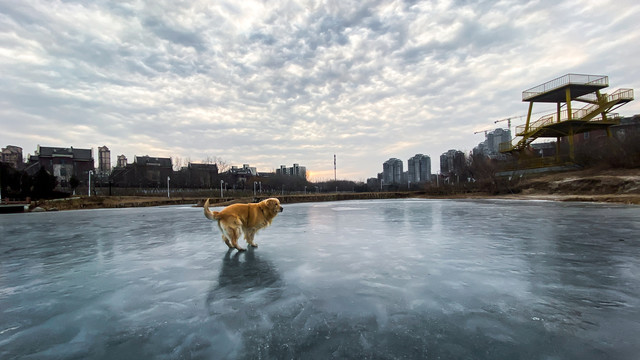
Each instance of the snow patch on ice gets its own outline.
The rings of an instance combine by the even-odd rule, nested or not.
[[[334,211],[350,211],[363,210],[362,208],[348,207],[336,207],[331,209]]]

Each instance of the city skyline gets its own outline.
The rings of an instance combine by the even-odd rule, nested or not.
[[[91,155],[94,163],[95,170],[99,172],[109,172],[118,167],[124,167],[135,162],[135,158],[163,158],[170,159],[172,168],[177,171],[191,164],[205,164],[208,160],[195,161],[191,159],[180,159],[179,169],[176,166],[175,159],[171,157],[158,157],[151,155],[133,155],[134,161],[129,163],[129,157],[123,154],[117,155],[113,154],[107,145],[98,146],[97,149],[93,147],[85,149],[74,146],[57,146],[51,147],[38,145],[33,154],[29,152],[25,152],[21,146],[11,144],[6,146],[8,148],[18,148],[21,152],[22,156],[22,160],[26,165],[29,161],[30,156],[38,154],[40,147],[51,149],[66,149],[87,150],[91,151]],[[410,176],[416,176],[419,180],[412,180],[415,182],[427,181],[431,174],[431,159],[430,155],[416,154],[407,160],[408,165],[407,170],[416,169],[412,164],[412,161],[422,161],[419,159],[426,159],[427,163],[418,166],[426,166],[426,168],[420,170],[415,174]],[[306,166],[294,162],[292,167],[288,167],[284,164],[280,164],[278,168],[273,168],[269,170],[259,170],[255,167],[251,167],[257,173],[293,174],[305,176],[307,172]],[[222,171],[227,171],[238,167],[238,165],[225,163],[226,168]],[[246,168],[249,164],[245,161],[241,165]],[[404,162],[400,159],[393,158],[388,160],[396,160],[402,163]],[[369,177],[376,177],[381,173],[376,173]],[[319,181],[323,181],[328,179],[314,179]],[[342,180],[350,180],[348,179],[339,179]],[[400,165],[401,169],[404,166]]]
[[[514,4],[501,2],[467,3],[455,1],[419,2],[225,2],[194,1],[177,7],[173,2],[133,3],[56,2],[30,1],[0,4],[0,84],[2,145],[14,144],[30,151],[38,145],[95,148],[106,144],[112,151],[111,165],[118,154],[189,158],[196,162],[214,156],[230,164],[250,163],[262,171],[294,162],[306,165],[311,180],[333,179],[333,154],[337,155],[337,178],[361,181],[380,173],[380,165],[391,156],[406,160],[418,152],[432,156],[432,169],[439,169],[439,155],[453,148],[468,153],[484,138],[475,131],[497,128],[493,121],[514,116],[512,126],[523,124],[528,105],[520,100],[522,91],[568,73],[607,74],[613,88],[640,89],[640,71],[634,61],[640,57],[639,4],[633,1],[545,1]],[[640,113],[640,102],[633,101],[621,110],[622,117]]]
[[[129,157],[123,154],[111,154],[111,150],[106,145],[88,148],[81,148],[73,145],[67,146],[46,146],[38,145],[34,152],[25,152],[21,146],[10,144],[5,147],[10,150],[18,148],[22,156],[21,162],[26,165],[29,161],[30,156],[38,154],[40,148],[55,149],[64,149],[87,150],[91,151],[91,155],[94,162],[95,171],[106,173],[117,167],[124,167],[133,163],[136,158],[163,158],[171,160],[172,168],[177,171],[191,164],[199,164],[216,163],[211,159],[196,160],[188,159],[178,159],[180,163],[174,163],[175,158],[162,156],[158,157],[147,154],[143,155],[133,154],[133,162],[129,162]],[[287,171],[287,173],[292,171],[299,175],[301,170],[303,175],[306,171],[306,167],[293,161],[293,167],[288,167],[284,164],[280,164],[277,168],[273,168],[269,171],[262,170],[257,172],[264,173],[275,173]],[[232,163],[218,164],[219,165],[224,165],[225,171],[239,166]],[[244,168],[248,165],[246,161],[241,163]],[[257,167],[251,167],[256,171]]]

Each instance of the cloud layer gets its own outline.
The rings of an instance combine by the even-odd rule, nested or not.
[[[527,105],[521,102],[521,91],[567,73],[608,74],[612,90],[619,87],[640,88],[640,73],[635,60],[640,58],[640,5],[633,1],[389,1],[183,1],[25,1],[0,3],[0,123],[2,127],[2,145],[18,145],[31,154],[37,146],[110,147],[113,157],[124,153],[131,161],[134,155],[171,156],[197,161],[216,156],[232,164],[248,163],[264,172],[292,162],[306,166],[317,179],[333,177],[333,153],[338,155],[338,178],[363,180],[382,171],[382,162],[392,156],[405,160],[417,153],[430,155],[436,171],[439,155],[451,148],[468,150],[484,139],[472,132],[495,127],[494,120],[527,113]],[[624,115],[640,114],[640,105],[635,101],[619,110]]]

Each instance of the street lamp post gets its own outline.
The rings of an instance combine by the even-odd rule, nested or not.
[[[93,170],[89,170],[88,175],[89,173],[88,188],[88,195],[90,198],[91,194],[91,175],[93,174]]]
[[[170,198],[170,178],[171,177],[167,176],[167,197]]]
[[[223,195],[223,186],[224,182],[222,179],[220,182],[220,196],[222,199]]]

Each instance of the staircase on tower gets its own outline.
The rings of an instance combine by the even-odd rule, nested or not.
[[[634,99],[633,89],[620,89],[608,94],[600,91],[609,86],[608,76],[577,74],[567,74],[522,92],[522,102],[529,102],[529,107],[526,123],[516,127],[515,137],[511,142],[500,143],[500,151],[504,153],[520,152],[528,148],[531,143],[539,138],[554,138],[569,137],[570,151],[570,157],[573,158],[573,135],[599,129],[605,129],[609,133],[610,126],[619,124],[620,116],[612,111]],[[534,121],[530,121],[534,103],[557,103],[556,111],[545,115]],[[577,109],[573,108],[574,102],[587,104]]]

